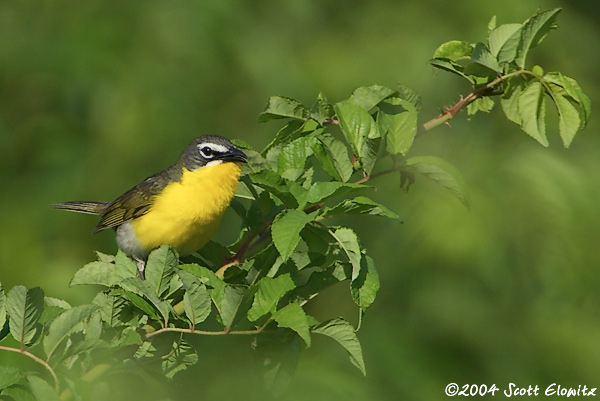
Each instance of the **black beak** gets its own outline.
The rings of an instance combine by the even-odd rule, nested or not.
[[[248,159],[247,155],[243,152],[236,148],[234,148],[230,150],[230,151],[219,156],[218,159],[225,161],[232,162],[240,162],[247,163]]]

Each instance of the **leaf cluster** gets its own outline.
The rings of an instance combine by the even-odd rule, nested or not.
[[[558,132],[565,148],[570,145],[576,133],[587,124],[591,111],[591,101],[574,79],[559,72],[547,72],[539,65],[533,66],[530,70],[525,67],[530,50],[540,44],[550,31],[556,27],[555,21],[561,8],[539,12],[522,23],[513,23],[497,25],[495,16],[488,24],[488,37],[486,41],[474,43],[456,40],[446,42],[437,48],[430,62],[435,68],[453,73],[465,79],[473,86],[474,90],[465,102],[469,114],[492,111],[495,103],[491,96],[499,96],[502,109],[507,118],[518,125],[529,135],[545,147],[549,145],[546,133],[546,100],[550,100],[558,113]],[[452,113],[456,110],[448,110]]]

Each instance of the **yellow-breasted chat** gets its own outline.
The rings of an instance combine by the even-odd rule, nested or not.
[[[80,201],[71,201],[51,205],[56,208],[76,212],[98,215],[102,218],[92,233],[111,228],[116,229],[116,240],[119,248],[136,261],[140,277],[144,280],[144,271],[146,260],[150,251],[164,244],[174,247],[181,256],[186,255],[203,247],[214,235],[225,211],[232,199],[237,188],[241,173],[240,163],[247,162],[247,156],[224,137],[212,135],[199,136],[189,144],[175,164],[145,179],[112,202]]]

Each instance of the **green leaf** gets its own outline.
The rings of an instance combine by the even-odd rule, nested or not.
[[[272,225],[272,238],[274,244],[284,261],[286,261],[297,246],[300,237],[299,234],[302,229],[315,217],[307,214],[301,210],[289,209],[277,215]]]
[[[313,151],[320,163],[324,171],[336,180],[345,182],[349,180],[354,170],[348,154],[348,150],[344,144],[344,143],[328,134],[324,134],[316,137],[317,141],[313,146]]]
[[[296,100],[287,97],[277,96],[272,96],[269,100],[263,112],[259,114],[258,121],[260,122],[264,122],[276,119],[288,118],[300,120],[307,120],[310,116],[310,111],[306,107]]]
[[[497,60],[490,52],[485,44],[481,43],[477,43],[474,48],[472,54],[471,59],[472,63],[476,64],[483,67],[489,71],[483,76],[496,75],[500,73],[500,67]],[[470,74],[468,65],[465,69],[465,74]]]
[[[212,271],[206,267],[195,264],[187,264],[185,265],[180,265],[179,268],[188,272],[199,278],[201,282],[205,284],[210,295],[218,309],[223,301],[226,283],[221,279]]]
[[[167,378],[172,379],[175,374],[198,362],[198,356],[197,352],[193,346],[184,340],[173,341],[172,351],[167,354],[163,359],[161,365],[163,372]]]
[[[332,105],[328,102],[326,97],[323,93],[319,93],[316,100],[311,109],[311,117],[315,120],[320,124],[323,125],[325,121],[333,118],[335,112]]]
[[[240,311],[245,304],[248,297],[254,294],[253,289],[241,286],[227,285],[224,290],[223,299],[220,306],[219,304],[217,308],[221,317],[221,321],[225,328],[229,328],[233,325],[240,313]]]
[[[463,179],[459,171],[452,165],[443,159],[431,156],[419,156],[410,158],[406,160],[406,166],[409,172],[423,175],[433,180],[447,189],[455,196],[466,206],[469,204],[465,193]]]
[[[101,261],[95,261],[97,262],[92,262],[85,265],[75,273],[69,285],[71,286],[80,285],[102,285],[107,287],[111,287],[116,285],[120,282],[121,278],[118,274],[114,264],[112,263]]]
[[[493,109],[495,103],[493,99],[489,97],[481,97],[468,104],[467,108],[467,112],[469,116],[476,114],[479,111],[487,113]]]
[[[521,128],[529,135],[545,147],[549,145],[546,137],[545,114],[545,103],[544,99],[545,91],[542,85],[539,81],[533,81],[528,84],[520,95],[517,102],[519,114],[521,121]]]
[[[6,295],[3,287],[0,282],[0,328],[4,327],[6,320]]]
[[[517,49],[517,56],[515,60],[518,67],[523,68],[525,67],[525,60],[529,50],[539,44],[550,30],[554,27],[556,17],[561,10],[559,7],[554,9],[538,13],[526,21],[523,25],[521,33],[521,40]]]
[[[511,62],[515,59],[518,47],[521,37],[521,30],[524,25],[517,23],[505,24],[499,26],[490,32],[488,39],[489,48],[491,55],[497,59],[498,63],[502,64]]]
[[[384,206],[364,196],[358,196],[353,199],[347,199],[333,207],[329,208],[323,208],[320,214],[321,217],[329,217],[343,215],[373,215],[385,217],[396,220],[401,220],[399,216]]]
[[[554,94],[552,98],[557,109],[559,117],[559,133],[565,148],[568,148],[578,130],[579,130],[581,123],[579,112],[567,98],[559,94]]]
[[[276,197],[289,208],[294,208],[298,206],[297,200],[291,192],[293,188],[292,183],[286,180],[274,171],[268,170],[264,170],[258,173],[250,174],[250,177],[254,185],[258,186],[268,191]]]
[[[361,268],[361,251],[358,237],[352,229],[346,227],[342,227],[330,233],[338,243],[352,265],[352,273],[351,280],[354,281],[359,276]]]
[[[353,103],[360,106],[365,110],[369,112],[382,101],[387,98],[397,93],[396,91],[386,87],[379,85],[373,85],[366,87],[360,87],[356,89],[353,93],[351,98]]]
[[[453,40],[444,43],[437,48],[434,53],[433,58],[436,59],[447,59],[453,61],[470,58],[473,50],[473,45],[467,42],[457,40]]]
[[[277,310],[272,317],[278,324],[278,326],[292,329],[302,338],[308,347],[311,345],[311,341],[308,318],[303,308],[298,303],[290,303],[281,309]]]
[[[44,306],[44,293],[42,289],[38,287],[30,289],[19,285],[12,288],[8,293],[6,304],[6,311],[9,316],[9,325],[12,336],[22,345],[31,345],[37,338],[41,330],[41,326],[38,322]]]
[[[377,272],[375,268],[373,259],[363,253],[361,260],[361,266],[360,271],[357,277],[351,281],[351,286],[350,284],[352,298],[357,305],[364,311],[375,301],[376,295],[380,288],[380,284]]]
[[[49,322],[62,313],[66,310],[73,308],[68,302],[55,298],[46,296],[44,299],[44,309],[41,314],[38,322],[44,325]]]
[[[178,274],[182,281],[185,292],[183,298],[185,314],[190,321],[192,327],[202,322],[210,315],[211,309],[211,299],[205,285],[194,275],[181,269]]]
[[[311,328],[311,332],[327,336],[338,342],[348,352],[351,362],[366,376],[366,370],[363,358],[361,345],[351,324],[342,318],[337,318],[319,324]]]
[[[401,154],[405,155],[411,147],[417,132],[417,111],[414,105],[409,101],[396,97],[392,97],[380,103],[379,108],[380,111],[377,120],[379,124],[380,130],[386,138],[386,150],[392,154]]]
[[[18,383],[24,378],[24,374],[22,370],[16,367],[0,365],[0,390],[4,389]]]
[[[474,85],[475,80],[469,76],[464,73],[464,67],[457,63],[447,59],[438,58],[434,58],[429,61],[432,66],[439,69],[453,73],[467,80]]]
[[[317,204],[331,199],[352,193],[364,189],[369,188],[368,186],[360,184],[336,182],[329,182],[319,181],[312,184],[308,191],[299,199],[300,207],[305,207],[309,205]]]
[[[71,333],[83,330],[83,321],[88,318],[95,309],[95,305],[81,305],[65,311],[53,320],[49,327],[48,333],[43,340],[43,345],[44,351],[49,359],[53,354],[62,341],[66,339]]]
[[[13,386],[3,390],[1,394],[4,398],[1,399],[4,401],[5,399],[12,401],[12,400],[21,401],[37,401],[36,399],[29,389],[23,386]]]
[[[166,245],[162,245],[150,253],[146,264],[145,273],[145,281],[147,285],[154,290],[155,294],[159,297],[166,292],[169,288],[170,281],[175,272],[173,267],[177,266],[179,260],[177,252],[173,249]]]
[[[374,166],[380,142],[373,139],[380,138],[380,134],[377,124],[366,110],[360,106],[350,103],[339,102],[334,106],[338,117],[340,127],[346,139],[350,144],[355,154],[358,158],[364,171],[369,174]]]
[[[122,289],[118,289],[111,291],[111,294],[123,296],[126,299],[131,302],[132,305],[148,315],[152,319],[160,322],[162,319],[156,309],[145,299],[141,296],[137,294],[138,290],[134,290],[137,292],[134,292]]]
[[[544,81],[549,85],[553,93],[559,94],[571,99],[573,101],[578,105],[578,109],[581,121],[581,128],[586,126],[591,113],[591,102],[589,98],[582,90],[577,81],[558,72],[551,72],[543,76]]]
[[[116,327],[125,323],[120,318],[120,314],[122,311],[126,302],[124,298],[101,292],[96,295],[92,301],[93,304],[96,305],[100,313],[101,319],[111,327]]]
[[[33,375],[29,375],[27,378],[31,390],[35,397],[39,401],[60,401],[60,397],[51,385],[44,380],[37,376]]]
[[[304,167],[308,158],[313,154],[312,148],[316,142],[315,137],[300,137],[284,146],[278,156],[277,170],[281,175],[282,177],[293,181],[300,177],[304,171]]]
[[[512,79],[508,80],[508,85],[505,91],[500,100],[501,107],[506,116],[509,120],[514,122],[519,125],[521,125],[521,118],[519,113],[518,102],[519,97],[523,90],[524,86],[523,81],[517,78]]]
[[[124,252],[119,249],[115,257],[115,263],[114,267],[117,275],[121,280],[128,278],[138,278],[139,276],[137,266],[135,262],[128,256]]]
[[[269,313],[275,313],[278,303],[285,294],[295,288],[295,284],[289,273],[286,273],[274,278],[268,277],[264,277],[258,281],[257,286],[258,289],[255,295],[253,303],[247,315],[250,321],[255,321]]]
[[[134,277],[123,280],[121,283],[122,288],[126,290],[137,294],[142,295],[148,299],[154,306],[158,310],[162,317],[165,327],[168,321],[170,308],[168,303],[158,298],[154,289],[147,284],[146,280],[142,281],[138,277]]]

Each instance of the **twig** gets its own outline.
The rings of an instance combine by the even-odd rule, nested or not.
[[[50,373],[54,381],[54,388],[58,393],[59,387],[59,381],[53,369],[47,362],[33,354],[27,350],[9,347],[0,345],[0,350],[18,353],[28,357],[45,367]]]

